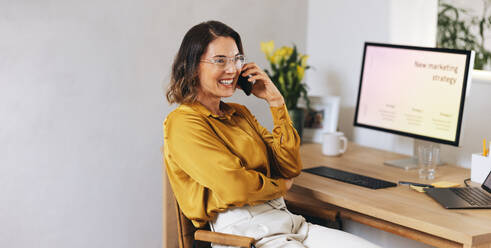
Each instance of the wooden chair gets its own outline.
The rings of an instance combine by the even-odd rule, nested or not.
[[[199,229],[195,228],[191,221],[185,217],[176,200],[177,220],[179,240],[179,248],[201,248],[210,247],[210,243],[214,243],[222,245],[241,247],[248,248],[254,248],[254,238],[215,232],[213,232],[208,229]]]
[[[250,248],[254,247],[255,240],[249,237],[213,232],[208,229],[196,229],[189,219],[184,216],[176,200],[176,202],[178,233],[179,237],[178,241],[179,243],[179,248],[209,248],[211,243],[213,243],[230,246]],[[299,202],[286,201],[289,210],[294,213],[311,216],[328,220],[333,222],[340,223],[339,212],[332,209],[315,207]]]

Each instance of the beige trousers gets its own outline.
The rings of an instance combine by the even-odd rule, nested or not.
[[[257,248],[320,248],[331,247],[354,248],[376,248],[377,246],[357,236],[338,230],[324,227],[306,222],[302,216],[292,214],[287,210],[283,198],[278,198],[256,206],[246,206],[238,208],[233,208],[219,214],[216,220],[210,223],[210,227],[212,231],[246,236],[255,238]],[[211,244],[215,248],[225,248],[225,246]]]

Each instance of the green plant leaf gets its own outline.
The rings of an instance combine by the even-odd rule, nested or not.
[[[450,4],[439,2],[438,22],[437,25],[438,29],[437,36],[437,46],[456,49],[474,50],[476,53],[474,65],[474,69],[482,69],[487,64],[491,63],[491,52],[484,48],[485,40],[486,36],[485,31],[488,27],[491,27],[491,16],[476,16],[472,16],[470,12],[464,9],[455,7]],[[486,15],[490,12],[486,9],[490,6],[485,3],[483,11],[484,15]],[[478,29],[477,35],[474,35],[471,30],[474,24]],[[460,19],[461,16],[466,16],[467,18]]]

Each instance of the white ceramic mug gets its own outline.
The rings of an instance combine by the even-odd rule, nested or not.
[[[348,142],[347,139],[342,132],[329,132],[327,133],[323,133],[322,153],[325,155],[330,156],[337,156],[344,153],[347,149]],[[343,144],[341,147],[341,140]]]

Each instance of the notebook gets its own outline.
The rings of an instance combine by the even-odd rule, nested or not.
[[[445,208],[450,209],[465,209],[480,208],[491,209],[491,170],[487,177],[481,186],[481,188],[477,187],[453,188],[425,188],[425,193],[431,197]]]

